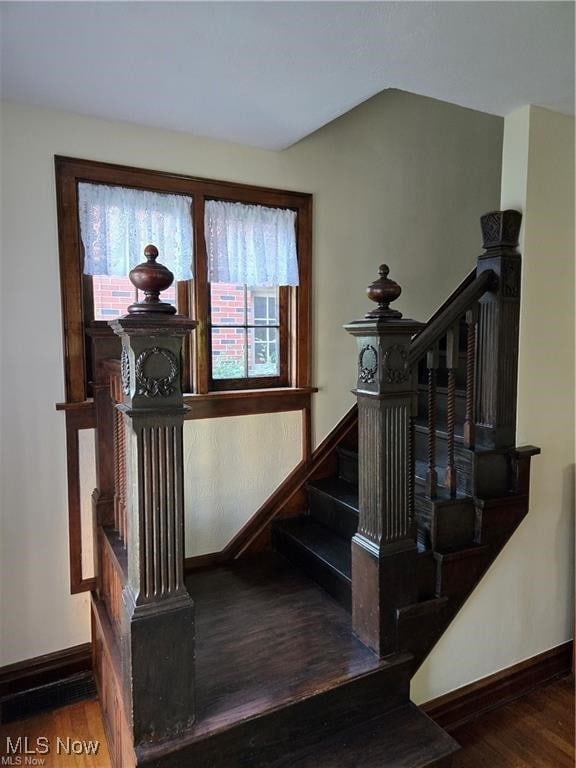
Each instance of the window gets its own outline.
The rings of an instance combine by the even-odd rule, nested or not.
[[[309,362],[311,195],[307,195],[58,157],[56,167],[62,294],[65,334],[67,403],[81,402],[90,396],[94,357],[90,338],[110,334],[110,349],[115,340],[106,320],[122,314],[137,297],[126,276],[130,268],[143,260],[143,248],[149,241],[159,248],[161,260],[178,276],[173,287],[161,297],[176,304],[179,313],[193,317],[200,324],[184,348],[184,386],[187,391],[206,396],[228,390],[309,389]],[[118,198],[131,198],[133,211],[128,218]],[[86,205],[92,217],[87,229]],[[83,193],[97,191],[96,199]],[[269,256],[282,252],[284,259]],[[104,259],[110,262],[103,268],[99,266]]]
[[[288,363],[288,345],[284,332],[286,323],[281,321],[280,303],[286,313],[286,291],[279,287],[255,288],[242,284],[211,283],[211,323],[211,364],[213,389],[229,389],[231,380],[233,388],[244,384],[248,387],[258,385],[287,385],[286,374]]]

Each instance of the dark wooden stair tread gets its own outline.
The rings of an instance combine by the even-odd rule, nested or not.
[[[299,517],[280,521],[275,526],[275,530],[297,541],[299,545],[312,553],[328,567],[350,581],[351,577],[351,542],[333,532],[307,515],[303,515]]]
[[[358,513],[358,487],[338,477],[330,477],[317,480],[312,480],[307,483],[307,487],[336,499],[350,508],[353,513]],[[352,456],[354,452],[348,451]]]
[[[272,764],[270,768],[421,768],[444,765],[443,761],[460,749],[458,743],[418,708],[411,703],[354,727],[340,731],[336,736],[322,740],[314,747],[301,754],[288,754]]]

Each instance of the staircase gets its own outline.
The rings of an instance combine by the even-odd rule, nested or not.
[[[98,521],[98,589],[92,596],[95,670],[114,768],[265,768],[447,768],[459,745],[410,701],[410,680],[528,511],[530,461],[539,449],[515,447],[516,384],[520,257],[515,249],[520,223],[519,213],[489,213],[482,219],[485,249],[477,267],[426,325],[405,319],[391,305],[401,291],[384,266],[367,293],[378,306],[347,328],[359,343],[356,428],[342,429],[321,462],[307,474],[304,505],[298,514],[271,521],[272,549],[184,576],[182,568],[182,397],[173,376],[182,337],[194,326],[149,301],[133,315],[114,322],[115,331],[123,338],[121,376],[115,363],[104,364],[96,393],[99,427],[113,445],[114,469],[102,455],[95,504]]]

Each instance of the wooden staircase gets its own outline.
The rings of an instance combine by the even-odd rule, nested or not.
[[[184,411],[177,373],[181,339],[195,324],[176,317],[156,298],[166,279],[152,269],[150,297],[113,325],[123,342],[122,363],[102,361],[94,391],[98,417],[98,488],[94,496],[98,551],[98,589],[92,595],[94,663],[114,768],[237,768],[420,768],[449,765],[459,745],[410,701],[410,679],[528,511],[530,459],[539,449],[515,447],[515,427],[520,258],[516,248],[520,223],[519,213],[491,213],[482,218],[485,249],[474,271],[426,325],[407,320],[388,305],[401,293],[384,266],[367,293],[379,306],[346,328],[359,340],[357,428],[341,430],[331,455],[305,483],[306,503],[297,515],[272,521],[272,549],[183,576],[182,422]]]

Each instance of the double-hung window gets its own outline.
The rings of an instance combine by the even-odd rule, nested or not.
[[[228,390],[300,389],[309,387],[311,195],[225,183],[65,158],[56,158],[62,294],[65,335],[67,402],[79,402],[90,396],[92,375],[91,335],[108,333],[107,320],[125,313],[138,296],[128,279],[128,271],[143,260],[143,248],[150,242],[159,249],[159,260],[176,276],[173,286],[160,297],[175,304],[179,313],[197,319],[198,327],[184,348],[184,387],[190,392],[207,395]]]

